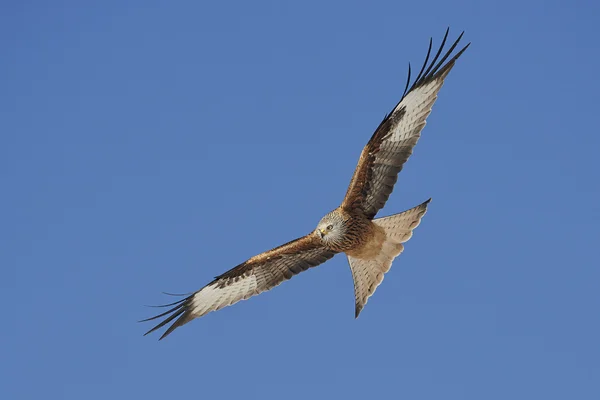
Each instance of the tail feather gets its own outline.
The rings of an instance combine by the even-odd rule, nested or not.
[[[357,318],[371,296],[382,281],[386,272],[388,272],[394,259],[404,250],[404,243],[412,237],[413,230],[419,225],[422,218],[425,215],[430,199],[418,206],[398,214],[382,218],[374,219],[373,223],[383,229],[386,235],[380,251],[378,255],[372,259],[366,260],[348,256],[348,258],[354,281],[355,295],[355,317]]]

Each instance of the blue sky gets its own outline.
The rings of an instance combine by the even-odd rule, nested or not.
[[[192,2],[3,2],[0,14],[0,175],[2,186],[0,225],[1,300],[5,308],[1,332],[0,391],[5,399],[206,398],[245,398],[566,399],[600,398],[600,307],[598,258],[600,183],[598,123],[598,2],[587,1],[433,2],[374,1],[370,2]],[[414,154],[406,166],[382,215],[399,212],[432,197],[429,213],[358,320],[354,319],[353,281],[345,257],[341,255],[267,293],[192,322],[160,343],[157,335],[141,337],[149,325],[135,323],[155,312],[143,306],[172,300],[160,292],[190,292],[253,255],[304,234],[341,201],[362,147],[403,91],[408,62],[421,64],[431,35],[439,42],[447,25],[473,43],[450,74]]]

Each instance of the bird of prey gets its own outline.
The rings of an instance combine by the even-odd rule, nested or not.
[[[146,333],[146,335],[174,321],[162,335],[161,340],[179,327],[210,312],[215,311],[271,289],[299,273],[323,263],[338,253],[343,253],[347,255],[354,283],[355,301],[355,317],[357,317],[390,268],[393,260],[403,251],[403,244],[411,238],[413,230],[418,226],[430,200],[401,213],[381,218],[374,218],[384,206],[397,180],[397,176],[412,153],[445,79],[457,60],[470,45],[470,43],[451,56],[463,36],[464,31],[442,56],[449,31],[447,30],[438,51],[429,63],[433,43],[430,39],[427,55],[419,73],[411,85],[411,70],[409,65],[406,86],[400,101],[378,126],[362,152],[344,199],[339,207],[324,216],[313,231],[307,235],[255,256],[217,277],[206,286],[179,301],[164,306],[174,306],[167,311],[144,321],[166,318]]]

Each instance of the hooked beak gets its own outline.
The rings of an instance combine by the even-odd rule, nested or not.
[[[324,237],[327,233],[328,232],[324,229],[319,229],[319,233],[322,239],[323,237],[324,239]]]

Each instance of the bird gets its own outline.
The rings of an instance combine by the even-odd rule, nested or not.
[[[217,277],[202,288],[178,301],[157,307],[171,307],[167,311],[139,322],[153,321],[165,317],[162,321],[144,334],[147,335],[172,322],[158,340],[164,339],[177,328],[212,311],[218,310],[271,289],[300,273],[323,263],[340,253],[346,253],[354,283],[356,319],[391,267],[393,260],[403,252],[404,245],[410,238],[426,212],[430,199],[415,207],[400,213],[380,218],[375,218],[379,211],[383,208],[392,192],[399,173],[411,155],[446,77],[470,43],[452,55],[464,35],[464,30],[448,49],[444,52],[449,33],[448,27],[437,52],[430,63],[433,41],[430,37],[428,51],[419,73],[411,85],[411,68],[409,63],[406,84],[401,98],[394,108],[383,119],[363,149],[342,203],[335,209],[324,216],[313,231],[304,236],[252,257]]]

